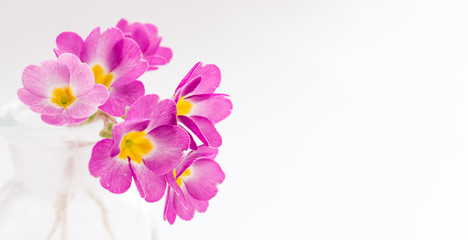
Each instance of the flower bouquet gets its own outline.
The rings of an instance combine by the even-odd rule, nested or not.
[[[196,212],[206,212],[209,202],[217,193],[217,185],[223,182],[225,176],[215,159],[223,140],[214,125],[230,115],[233,106],[228,95],[215,92],[221,81],[220,69],[215,65],[196,63],[182,79],[170,99],[162,99],[154,93],[145,93],[144,84],[138,80],[145,72],[155,70],[169,63],[172,57],[171,49],[160,46],[161,40],[156,26],[137,22],[131,23],[122,18],[115,27],[102,31],[98,26],[85,39],[73,32],[62,32],[56,39],[57,47],[53,50],[58,58],[26,67],[22,76],[23,88],[18,90],[18,98],[34,112],[39,114],[42,121],[50,125],[61,126],[71,130],[100,125],[100,129],[92,128],[102,139],[96,142],[91,141],[92,148],[82,153],[88,160],[86,164],[89,171],[81,170],[80,174],[92,175],[95,179],[89,184],[100,185],[111,193],[120,194],[130,189],[133,182],[141,197],[147,202],[157,202],[166,195],[163,218],[172,225],[178,216],[184,220],[191,220]],[[62,196],[55,200],[56,218],[47,239],[52,239],[57,233],[56,228],[66,222],[70,199],[74,197],[61,189]],[[67,151],[75,155],[72,150],[86,144],[81,141],[67,141]],[[100,202],[103,221],[113,221],[106,218],[104,213],[110,211]],[[108,232],[113,232],[109,224],[103,223]],[[109,233],[110,239],[119,239],[115,234]],[[71,166],[66,165],[64,172],[70,171]],[[47,141],[40,144],[47,147]],[[52,159],[55,154],[49,150]]]

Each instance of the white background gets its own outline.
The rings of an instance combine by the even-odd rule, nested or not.
[[[163,97],[170,97],[179,81],[196,61],[218,64],[224,77],[218,92],[231,94],[234,105],[233,115],[217,126],[224,140],[218,159],[227,176],[205,214],[197,214],[191,222],[178,221],[172,226],[162,220],[163,201],[154,204],[160,239],[458,239],[468,239],[468,3],[463,1],[279,1],[272,0],[212,1],[104,1],[88,0],[72,1],[46,0],[40,1],[0,0],[0,99],[2,103],[16,97],[16,91],[21,85],[21,73],[25,67],[54,57],[55,37],[62,31],[74,31],[85,37],[95,26],[112,27],[122,16],[131,21],[151,22],[157,25],[163,38],[163,45],[173,48],[174,58],[169,65],[142,77],[149,93],[157,93]],[[0,149],[0,186],[12,175],[12,169],[5,146]]]

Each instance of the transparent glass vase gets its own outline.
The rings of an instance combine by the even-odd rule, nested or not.
[[[14,176],[0,191],[0,239],[51,240],[91,240],[96,239],[103,240],[107,239],[116,240],[124,239],[147,240],[153,239],[154,229],[150,221],[151,217],[146,215],[135,191],[131,190],[127,193],[118,195],[113,194],[102,188],[98,180],[91,176],[88,169],[88,164],[93,146],[99,139],[99,131],[103,128],[103,123],[98,121],[78,127],[61,127],[49,126],[42,122],[39,115],[32,112],[24,105],[16,103],[6,106],[0,116],[0,132],[6,141],[8,145],[15,172]]]

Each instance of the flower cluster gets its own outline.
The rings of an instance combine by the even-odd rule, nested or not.
[[[38,65],[31,65],[24,70],[22,78],[23,88],[18,90],[18,98],[33,111],[40,114],[43,121],[49,124],[60,126],[69,126],[91,122],[99,114],[112,121],[105,121],[105,128],[101,134],[104,138],[93,147],[88,169],[93,177],[99,178],[102,187],[116,194],[127,192],[133,180],[142,198],[149,202],[159,201],[166,192],[166,200],[163,217],[172,225],[178,215],[183,220],[192,220],[195,211],[204,213],[208,206],[208,201],[217,194],[217,185],[223,182],[224,174],[215,158],[222,143],[221,137],[214,125],[229,116],[233,106],[227,94],[214,93],[221,82],[221,75],[217,65],[197,63],[181,81],[171,99],[161,99],[157,94],[145,94],[144,84],[138,80],[145,72],[155,70],[169,63],[172,57],[172,52],[169,48],[160,46],[161,40],[156,27],[152,24],[130,23],[122,18],[113,28],[102,31],[97,27],[84,39],[74,32],[64,32],[57,37],[55,52],[57,59],[45,61]]]

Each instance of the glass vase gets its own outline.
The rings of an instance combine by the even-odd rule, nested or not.
[[[17,103],[6,106],[0,116],[0,133],[5,139],[8,145],[15,172],[14,176],[0,191],[0,239],[51,240],[91,240],[96,239],[103,240],[108,239],[113,240],[128,239],[148,240],[153,239],[154,229],[138,198],[136,191],[132,190],[120,195],[113,194],[102,188],[98,180],[91,176],[88,169],[88,164],[94,144],[100,139],[98,135],[103,126],[102,122],[98,121],[75,127],[57,127],[47,125],[40,120],[40,116],[32,112],[25,106]]]

